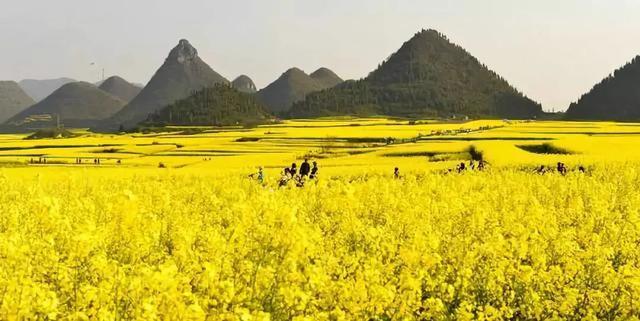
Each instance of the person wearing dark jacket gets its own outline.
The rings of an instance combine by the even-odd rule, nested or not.
[[[300,170],[300,175],[303,177],[308,176],[311,170],[311,168],[307,158],[306,158],[302,164],[301,163]]]

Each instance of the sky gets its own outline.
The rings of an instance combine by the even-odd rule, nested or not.
[[[64,77],[94,82],[101,79],[101,69],[107,76],[118,75],[132,82],[146,83],[180,39],[188,39],[212,68],[230,80],[242,74],[250,76],[259,88],[266,86],[290,67],[298,67],[310,73],[320,67],[328,67],[345,79],[358,79],[365,76],[421,29],[436,29],[464,48],[531,98],[542,103],[545,110],[564,110],[595,84],[640,53],[640,0],[278,0],[107,0],[24,0],[18,1],[0,0],[0,80],[42,79]]]

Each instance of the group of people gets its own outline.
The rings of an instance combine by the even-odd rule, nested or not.
[[[303,187],[307,179],[313,180],[318,178],[318,165],[316,161],[312,161],[313,168],[307,159],[301,164],[298,172],[297,163],[292,163],[291,167],[284,168],[280,179],[279,186],[284,187],[288,185],[290,181],[294,181],[297,187]]]
[[[293,181],[297,187],[303,187],[307,180],[313,180],[318,178],[318,164],[314,161],[310,164],[306,158],[298,170],[297,164],[294,163],[289,167],[284,168],[279,183],[280,188],[288,186],[290,181]],[[484,171],[487,167],[488,163],[482,159],[477,161],[472,160],[467,164],[464,162],[457,164],[455,169],[449,169],[444,173],[462,173],[466,171]],[[257,173],[248,176],[257,180],[258,182],[263,183],[265,179],[263,167],[260,167]],[[556,167],[555,172],[565,175],[570,171],[565,163],[558,162]],[[553,167],[542,165],[536,168],[535,172],[539,174],[543,174],[554,171]],[[393,173],[394,179],[401,179],[400,168],[395,166]],[[577,167],[577,172],[586,173],[586,168],[581,165]]]
[[[31,158],[29,161],[30,164],[47,164],[47,158],[45,157],[40,157],[37,159]],[[77,157],[76,159],[75,157],[75,164],[79,165],[85,163],[85,159]],[[102,160],[99,158],[94,158],[93,161],[94,165],[101,165]],[[116,159],[116,164],[120,165],[122,162],[119,158],[117,161]]]
[[[467,170],[471,170],[471,171],[475,170],[482,171],[486,168],[487,163],[483,160],[479,160],[477,163],[473,160],[470,160],[468,166],[463,162],[457,165],[455,170],[457,173],[461,173]],[[449,172],[453,171],[454,170],[449,170]]]
[[[466,163],[462,162],[456,165],[455,172],[460,173],[469,170],[473,171],[474,170],[482,171],[486,168],[487,164],[487,162],[483,160],[479,160],[477,163],[472,160],[471,160],[468,165]],[[400,169],[397,167],[394,168],[393,177],[396,179],[400,179],[401,177],[400,173]],[[447,173],[451,173],[454,172],[454,169],[449,169],[448,168]]]
[[[102,160],[99,158],[94,158],[93,161],[94,165],[101,165]],[[84,163],[84,159],[82,158],[76,158],[76,164],[82,164]],[[116,160],[116,164],[120,165],[122,163],[121,159],[117,159],[119,160]]]
[[[475,170],[482,171],[487,167],[487,162],[483,160],[479,160],[476,164],[472,159],[467,166],[463,161],[455,167],[455,172],[460,173],[469,170]],[[558,174],[566,175],[569,170],[566,164],[562,162],[557,162],[555,170]],[[535,172],[539,174],[544,174],[548,172],[553,172],[554,168],[549,166],[541,165],[542,166],[536,167]],[[581,165],[577,167],[578,172],[585,173],[587,168]],[[449,169],[448,172],[453,172],[453,169]],[[394,172],[394,176],[398,177],[397,176]]]
[[[305,159],[298,171],[298,167],[296,163],[292,163],[291,167],[287,167],[283,169],[281,177],[279,181],[279,186],[284,187],[288,186],[290,181],[293,181],[297,187],[303,187],[307,180],[313,180],[318,178],[319,170],[316,160],[309,164],[309,159]],[[260,183],[264,183],[265,179],[264,171],[263,167],[259,167],[258,172],[250,175],[248,177],[255,179]]]
[[[47,161],[46,157],[39,157],[38,160],[34,160],[32,157],[29,162],[31,164],[46,164],[47,162]]]
[[[93,161],[94,165],[100,165],[101,163],[101,162],[100,158],[94,158]],[[76,164],[81,164],[83,163],[83,159],[81,158],[76,158]]]
[[[446,173],[452,173],[454,172],[461,173],[469,170],[474,171],[472,170],[483,171],[487,167],[487,162],[483,160],[479,160],[477,163],[471,160],[468,165],[463,162],[457,164],[455,169],[448,169]],[[569,171],[569,170],[566,164],[562,162],[558,162],[556,166],[555,171],[556,172],[562,175],[566,175]],[[554,168],[543,165],[536,167],[535,172],[542,175],[549,172],[554,172]],[[394,168],[393,177],[397,179],[401,178],[400,171],[401,170],[397,167]],[[576,168],[581,173],[586,173],[586,169],[582,164]]]
[[[566,175],[568,172],[568,167],[562,162],[558,162],[555,169],[556,172],[562,175]],[[545,166],[546,165],[542,165],[538,167],[537,167],[535,171],[537,173],[543,175],[546,173],[554,171],[553,170],[553,168]],[[584,173],[586,172],[586,168],[584,166],[580,165],[577,169],[579,172]]]

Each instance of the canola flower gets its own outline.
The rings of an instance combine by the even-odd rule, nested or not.
[[[596,165],[586,173],[540,175],[516,169],[500,168],[485,172],[444,175],[438,173],[408,174],[400,181],[382,174],[348,177],[326,177],[303,188],[277,188],[274,181],[264,186],[236,174],[214,179],[175,173],[141,174],[128,177],[49,173],[21,179],[0,173],[0,320],[514,320],[631,320],[640,316],[640,179],[639,164]]]

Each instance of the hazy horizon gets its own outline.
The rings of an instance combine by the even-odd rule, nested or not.
[[[296,66],[309,73],[320,67],[328,67],[345,79],[357,79],[365,76],[420,29],[436,29],[463,47],[529,97],[542,103],[545,110],[563,110],[596,83],[640,53],[640,20],[638,16],[640,1],[568,0],[561,3],[545,0],[534,3],[515,3],[507,0],[471,1],[374,1],[356,0],[347,2],[332,0],[315,3],[304,3],[288,0],[273,2],[250,0],[239,3],[197,0],[177,2],[157,1],[153,4],[117,0],[106,2],[71,0],[52,2],[30,0],[12,4],[0,12],[0,36],[3,40],[4,58],[0,64],[0,80],[44,79],[65,77],[94,82],[99,80],[104,67],[106,76],[118,75],[132,82],[146,83],[181,38],[188,39],[212,68],[230,80],[242,74],[250,76],[259,88],[266,86],[287,69]]]

